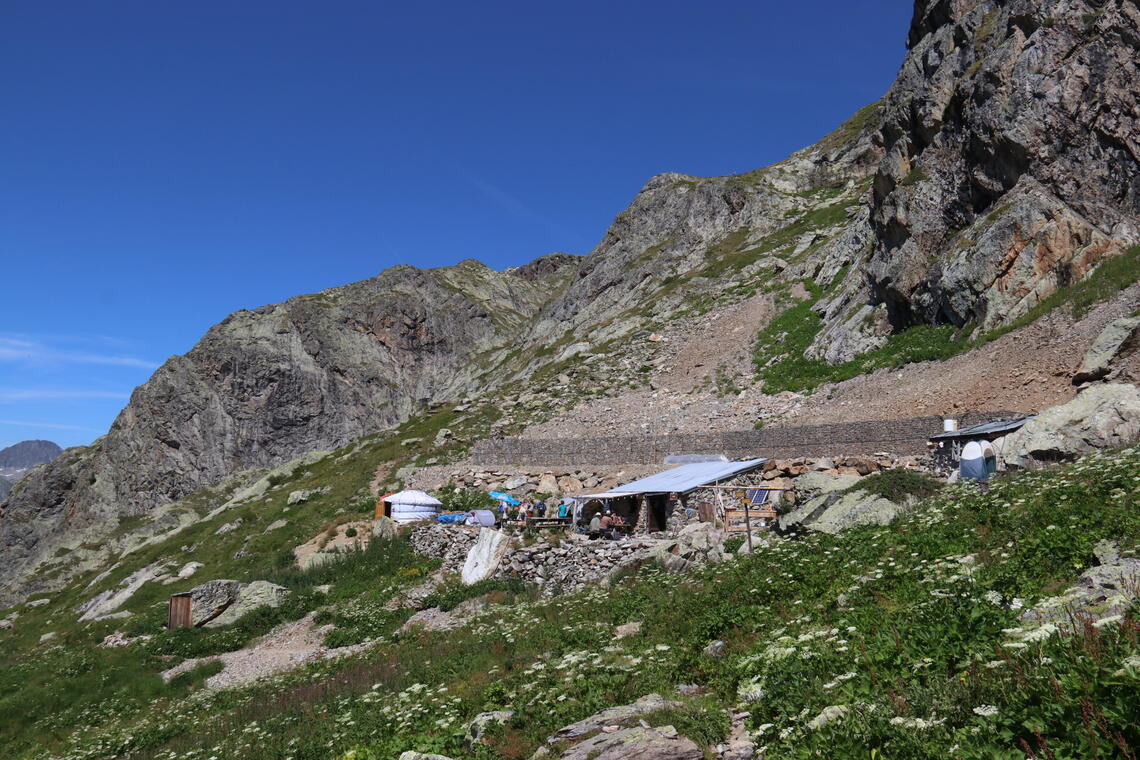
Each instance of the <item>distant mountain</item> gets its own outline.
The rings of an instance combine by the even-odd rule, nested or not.
[[[25,470],[37,465],[52,461],[62,453],[61,447],[54,442],[43,440],[30,440],[21,442],[0,450],[0,468]]]
[[[37,465],[53,461],[63,450],[52,441],[38,440],[30,440],[21,442],[0,450],[0,501],[6,500],[14,485],[28,470]]]

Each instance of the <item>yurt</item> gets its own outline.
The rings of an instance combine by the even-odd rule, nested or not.
[[[970,441],[963,447],[960,459],[960,477],[963,481],[967,480],[988,481],[990,473],[987,466],[985,451],[981,441]]]
[[[404,490],[399,492],[388,495],[381,500],[383,507],[383,515],[389,517],[399,523],[407,523],[431,519],[440,513],[443,505],[439,500],[420,490]]]

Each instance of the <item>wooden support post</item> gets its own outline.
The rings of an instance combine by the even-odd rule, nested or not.
[[[749,552],[751,556],[753,549],[750,521],[749,504],[750,499],[748,498],[746,492],[745,505],[745,514],[746,536],[747,544]]]

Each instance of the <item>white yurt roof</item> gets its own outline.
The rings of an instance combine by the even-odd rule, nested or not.
[[[384,500],[394,505],[402,505],[432,507],[443,507],[442,502],[426,493],[419,490],[403,490],[388,497]]]
[[[969,441],[963,448],[961,454],[961,459],[979,459],[984,457],[984,450],[982,444],[977,441]]]

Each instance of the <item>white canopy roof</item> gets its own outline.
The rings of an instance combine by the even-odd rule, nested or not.
[[[425,506],[429,507],[436,506],[442,506],[442,502],[422,491],[418,490],[403,490],[387,497],[384,501],[388,502],[394,505]]]
[[[759,467],[767,460],[759,458],[749,460],[733,462],[724,461],[700,462],[681,465],[657,474],[616,487],[610,491],[601,493],[584,495],[576,497],[581,500],[622,498],[645,493],[687,493],[704,485],[713,484]]]

